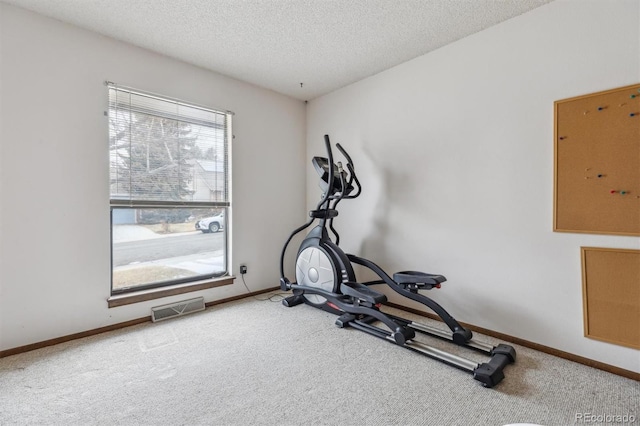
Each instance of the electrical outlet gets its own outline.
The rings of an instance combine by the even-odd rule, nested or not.
[[[246,274],[247,272],[247,266],[243,264],[241,265],[240,266],[240,273],[242,274]]]

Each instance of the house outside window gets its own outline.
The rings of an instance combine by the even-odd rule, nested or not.
[[[231,204],[230,164],[231,158],[230,146],[232,113],[199,106],[122,86],[108,82],[109,106],[109,142],[112,270],[111,293],[115,295],[147,289],[205,280],[228,275],[228,255],[229,215]]]

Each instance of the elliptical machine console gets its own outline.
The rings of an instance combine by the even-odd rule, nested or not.
[[[352,159],[340,144],[335,145],[346,160],[346,170],[340,161],[335,165],[329,135],[324,135],[327,157],[314,157],[312,163],[320,178],[319,184],[323,194],[315,209],[310,211],[308,222],[293,231],[285,243],[280,258],[280,286],[283,291],[292,290],[293,294],[282,301],[285,306],[292,307],[303,303],[339,315],[335,324],[342,328],[351,327],[396,344],[470,373],[486,387],[493,387],[504,378],[503,370],[509,364],[515,362],[516,354],[512,346],[502,344],[494,346],[473,340],[471,331],[463,327],[440,305],[419,291],[439,288],[446,280],[445,276],[417,271],[403,271],[395,273],[392,278],[378,266],[369,260],[345,253],[339,247],[340,236],[333,226],[334,219],[338,216],[337,206],[343,199],[353,199],[359,196],[362,188],[356,174]],[[388,301],[386,296],[369,286],[384,284],[403,296],[427,306],[449,327],[448,331],[422,324],[383,312],[380,308]],[[416,339],[416,332],[441,339],[482,352],[490,356],[489,361],[481,364],[432,347]],[[287,248],[293,237],[313,224],[317,220],[317,225],[310,230],[299,247],[296,259],[296,281],[291,283],[284,273],[284,261]],[[352,264],[364,266],[374,272],[380,279],[361,283],[357,280]]]

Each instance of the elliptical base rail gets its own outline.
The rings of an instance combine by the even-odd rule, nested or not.
[[[361,319],[349,314],[344,314],[337,319],[336,324],[342,328],[349,326],[408,349],[472,374],[474,379],[482,383],[483,387],[492,388],[504,379],[504,368],[515,361],[516,357],[515,349],[508,345],[500,344],[494,347],[478,342],[489,350],[487,354],[491,357],[487,362],[479,363],[468,359],[442,350],[413,339],[409,339],[401,343],[397,341],[391,333],[372,324],[376,319],[368,318]]]

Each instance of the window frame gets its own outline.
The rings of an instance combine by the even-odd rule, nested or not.
[[[113,307],[161,297],[225,285],[232,284],[235,277],[230,276],[231,255],[230,244],[232,208],[232,147],[233,133],[232,120],[234,113],[227,110],[221,110],[180,100],[166,96],[140,90],[106,81],[108,105],[105,115],[110,121],[112,117],[112,90],[123,92],[146,97],[170,104],[203,110],[211,113],[224,115],[223,134],[224,166],[225,178],[223,200],[207,201],[171,200],[148,200],[135,199],[130,188],[129,198],[115,197],[110,188],[109,194],[110,212],[110,288],[109,307]],[[149,209],[164,208],[168,209],[191,208],[202,208],[221,209],[225,217],[224,242],[224,271],[171,280],[159,281],[132,286],[122,289],[113,289],[114,262],[113,213],[114,209]],[[137,111],[156,117],[167,118],[181,122],[188,122],[203,126],[208,124],[194,123],[189,120],[181,120],[179,115],[150,114],[146,111]],[[108,137],[110,140],[112,130],[108,122]],[[112,164],[110,160],[109,165],[110,181],[112,172]]]

